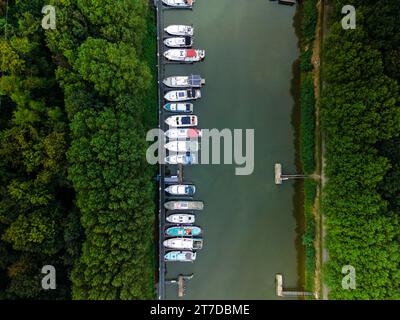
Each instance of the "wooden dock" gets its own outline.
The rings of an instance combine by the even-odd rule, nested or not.
[[[177,279],[166,280],[166,283],[169,284],[177,284],[178,288],[178,297],[183,297],[185,294],[186,289],[185,282],[187,280],[189,280],[193,278],[193,274],[189,275],[179,275]]]
[[[276,163],[275,166],[275,184],[279,185],[282,184],[283,181],[291,179],[301,179],[308,178],[308,176],[307,175],[299,174],[283,174],[282,171],[282,166],[280,163]]]
[[[315,294],[311,292],[300,291],[284,289],[283,284],[283,278],[282,274],[276,274],[276,295],[280,297],[290,296],[291,297],[298,297],[311,296],[315,296]]]

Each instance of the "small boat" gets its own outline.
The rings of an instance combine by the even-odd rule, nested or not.
[[[189,63],[196,62],[203,60],[205,57],[205,50],[191,49],[170,49],[164,52],[164,57],[167,59],[172,61],[189,62]]]
[[[173,112],[192,113],[193,111],[193,104],[191,103],[168,103],[164,105],[164,108],[166,111]]]
[[[194,28],[192,26],[182,25],[171,25],[163,29],[165,32],[171,35],[180,36],[193,36],[194,32]]]
[[[181,249],[198,250],[202,248],[203,244],[203,239],[182,238],[173,238],[165,240],[164,241],[163,243],[165,247],[173,249]]]
[[[167,150],[175,152],[197,152],[199,149],[199,143],[196,141],[172,141],[164,145]]]
[[[167,262],[191,262],[195,261],[196,257],[196,252],[188,251],[170,251],[164,255],[164,260]]]
[[[204,78],[203,80],[200,75],[190,75],[188,76],[175,76],[169,77],[163,80],[164,85],[175,88],[188,88],[186,87],[199,88],[206,83]]]
[[[197,116],[192,116],[194,115],[189,116],[183,115],[175,115],[177,116],[172,116],[168,117],[165,121],[165,123],[172,127],[186,127],[197,126],[198,122]]]
[[[166,236],[177,237],[185,237],[198,236],[200,235],[202,231],[200,227],[194,226],[176,226],[174,227],[169,227],[165,232]]]
[[[184,184],[182,185],[171,185],[166,188],[165,191],[172,195],[183,195],[190,196],[194,195],[196,189],[194,185],[190,185]]]
[[[181,129],[172,129],[168,130],[165,132],[165,136],[170,139],[180,139],[193,138],[197,138],[202,136],[202,131],[198,129],[190,128],[183,128]]]
[[[164,97],[166,100],[174,102],[179,101],[195,100],[201,98],[201,90],[199,89],[187,89],[185,90],[176,90],[167,92]]]
[[[176,224],[193,224],[195,221],[195,215],[191,214],[173,214],[166,217],[167,222],[173,223]]]
[[[192,46],[193,44],[193,38],[189,36],[186,36],[182,37],[174,37],[168,38],[164,40],[164,44],[169,47],[176,48],[188,48]]]
[[[168,6],[178,8],[192,8],[192,6],[195,0],[162,0],[163,3]]]
[[[164,203],[164,207],[169,210],[203,210],[204,206],[204,203],[201,201],[181,201],[177,200],[179,201],[171,201]]]
[[[186,165],[195,164],[197,163],[197,159],[195,155],[189,154],[191,155],[172,155],[168,156],[165,158],[165,162],[168,164],[179,164]]]

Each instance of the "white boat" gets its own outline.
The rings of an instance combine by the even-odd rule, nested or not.
[[[195,221],[195,215],[191,214],[173,214],[166,217],[167,222],[173,223],[176,224],[193,224]]]
[[[180,164],[184,165],[197,164],[197,158],[195,155],[191,154],[189,155],[172,155],[168,156],[165,158],[165,162],[168,164]]]
[[[191,262],[195,261],[196,257],[196,252],[188,251],[170,251],[164,255],[164,260],[167,262]]]
[[[163,108],[167,111],[169,112],[180,113],[193,113],[193,104],[191,103],[166,103]]]
[[[187,62],[192,63],[190,62],[195,62],[203,60],[205,57],[205,50],[191,49],[170,49],[164,52],[164,57],[169,60],[174,61]]]
[[[205,84],[205,79],[202,79],[200,75],[190,75],[188,76],[175,76],[169,77],[163,80],[164,85],[175,88],[185,88],[189,87],[194,88],[199,88],[203,85]]]
[[[163,3],[168,6],[179,8],[192,8],[192,6],[195,1],[196,0],[162,0]]]
[[[175,102],[192,100],[196,100],[200,98],[201,98],[201,90],[199,89],[188,89],[184,90],[176,90],[167,92],[164,97],[167,101]]]
[[[181,129],[172,129],[168,130],[165,132],[165,136],[170,139],[182,139],[193,138],[197,138],[202,136],[202,131],[198,129],[192,128],[183,128]]]
[[[183,201],[180,200],[176,201],[169,201],[164,203],[164,207],[168,210],[203,210],[204,208],[204,203],[201,201]]]
[[[194,32],[194,28],[192,26],[184,25],[171,25],[163,29],[165,32],[171,35],[180,36],[193,36]]]
[[[165,123],[172,127],[188,127],[197,126],[198,122],[198,120],[197,116],[191,115],[175,115],[177,116],[172,116],[168,117],[165,121]]]
[[[196,141],[172,141],[170,142],[169,142],[164,146],[167,150],[175,152],[197,152],[199,149],[199,143]]]
[[[203,245],[203,241],[202,239],[192,238],[172,238],[170,239],[164,240],[163,245],[167,248],[184,250],[185,249],[193,250],[197,250],[201,249]]]
[[[168,38],[164,40],[164,44],[169,47],[176,48],[188,48],[192,46],[193,44],[193,38],[189,36],[186,36],[182,37],[174,37]]]
[[[191,196],[195,194],[196,189],[194,185],[180,184],[182,185],[172,185],[168,186],[165,190],[166,192],[172,195],[180,195]]]

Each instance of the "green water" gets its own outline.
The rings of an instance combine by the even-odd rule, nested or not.
[[[218,128],[255,129],[255,166],[253,174],[248,176],[235,176],[235,165],[202,165],[186,167],[185,180],[195,182],[198,191],[195,198],[205,201],[205,210],[197,215],[197,224],[204,229],[204,248],[197,254],[197,260],[192,264],[167,263],[167,278],[173,278],[180,274],[194,273],[194,278],[187,283],[186,299],[275,299],[275,273],[283,273],[286,287],[297,287],[301,282],[299,271],[298,235],[296,231],[299,223],[297,218],[295,190],[292,181],[277,187],[274,183],[274,163],[281,162],[286,172],[295,172],[295,134],[292,122],[294,103],[291,86],[293,81],[292,65],[299,55],[293,21],[296,8],[265,0],[197,0],[192,11],[172,10],[164,12],[164,24],[192,24],[195,28],[194,48],[206,49],[206,61],[192,65],[169,65],[165,67],[167,76],[197,73],[206,79],[206,86],[202,89],[203,98],[195,104],[195,113],[199,118],[199,128]],[[176,286],[167,285],[167,299],[177,299]]]

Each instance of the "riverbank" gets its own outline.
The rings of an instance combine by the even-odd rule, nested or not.
[[[299,10],[301,11],[300,56],[300,107],[301,111],[300,134],[300,159],[303,173],[313,177],[313,179],[306,179],[303,186],[304,206],[304,233],[302,237],[302,241],[305,252],[305,275],[304,290],[312,292],[317,292],[317,297],[319,297],[320,283],[317,270],[317,262],[320,256],[318,231],[319,229],[319,204],[320,186],[319,181],[313,180],[321,176],[320,155],[319,114],[318,110],[319,96],[319,85],[320,27],[320,1],[314,0],[307,0],[300,3]]]

